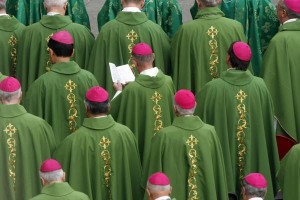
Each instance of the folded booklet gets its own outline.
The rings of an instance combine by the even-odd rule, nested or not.
[[[127,84],[129,82],[133,82],[135,79],[135,77],[129,65],[128,64],[119,66],[118,67],[113,63],[109,63],[111,74],[112,79],[114,83],[120,82],[122,84]]]

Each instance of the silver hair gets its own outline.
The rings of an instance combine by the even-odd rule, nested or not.
[[[7,92],[0,90],[0,102],[9,102],[13,99],[19,97],[19,96],[21,93],[21,89],[20,87],[17,91],[13,92]]]
[[[0,10],[5,10],[6,9],[6,5],[5,1],[0,1]]]
[[[180,106],[175,103],[174,104],[174,105],[180,115],[193,115],[196,107],[196,106],[195,104],[194,108],[190,109],[184,109],[180,107]]]
[[[298,18],[298,19],[300,18],[300,14],[298,13],[296,13],[288,8],[285,3],[284,0],[280,1],[278,2],[280,3],[278,3],[281,8],[286,11],[287,15],[290,19],[294,18]]]
[[[69,1],[65,0],[44,0],[44,4],[46,8],[53,7],[62,7]]]
[[[54,181],[58,181],[62,180],[63,176],[64,178],[64,173],[62,169],[58,169],[60,170],[56,170],[51,172],[41,172],[40,170],[39,174],[41,178],[43,178],[46,183],[50,183]]]
[[[221,1],[222,0],[200,0],[202,4],[206,6],[207,7],[214,7],[218,6]]]
[[[245,188],[245,192],[246,196],[260,197],[262,198],[266,195],[267,191],[267,187],[265,188],[256,188],[250,185],[244,180],[243,181],[243,185]]]
[[[162,186],[160,185],[154,185],[148,182],[147,183],[147,187],[151,194],[151,192],[167,191],[170,191],[171,189],[170,183],[169,185]]]

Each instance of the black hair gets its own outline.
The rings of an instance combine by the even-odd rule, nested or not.
[[[107,114],[109,110],[109,100],[99,103],[101,102],[88,101],[90,100],[85,99],[85,104],[87,107],[90,113],[94,115],[103,114]]]
[[[238,41],[234,42],[233,42],[228,50],[228,52],[226,53],[228,53],[230,57],[229,60],[233,68],[244,71],[246,71],[250,63],[250,61],[243,61],[238,58],[234,53],[233,49],[233,45]]]
[[[53,50],[56,56],[61,57],[71,57],[73,52],[73,49],[74,45],[72,44],[64,44],[56,41],[50,38],[49,42],[48,43],[48,47]]]

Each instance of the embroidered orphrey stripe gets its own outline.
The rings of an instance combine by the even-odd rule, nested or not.
[[[11,53],[11,72],[14,77],[16,76],[16,72],[17,56],[17,50],[16,46],[18,41],[16,37],[12,34],[10,37],[8,42],[11,48],[10,55]]]
[[[104,162],[104,175],[105,185],[108,191],[109,195],[109,199],[112,199],[111,194],[110,186],[111,176],[112,169],[111,166],[111,158],[110,153],[108,149],[109,146],[111,142],[109,139],[103,136],[100,141],[99,144],[99,145],[102,149],[101,153],[101,157]]]
[[[196,177],[197,173],[197,152],[195,148],[193,148],[197,145],[198,141],[193,135],[190,135],[190,136],[186,142],[186,143],[190,148],[188,154],[189,159],[191,164],[191,167],[189,171],[188,184],[188,200],[194,200],[199,199],[199,196],[197,190],[197,181]]]
[[[8,137],[7,142],[8,147],[9,151],[9,175],[13,183],[14,188],[15,190],[16,174],[16,142],[15,135],[17,131],[17,130],[10,122],[3,131],[6,133]]]
[[[74,95],[73,90],[75,90],[77,86],[76,83],[71,80],[69,80],[64,87],[69,92],[67,96],[67,100],[70,106],[69,110],[68,125],[71,132],[74,132],[76,130],[77,124],[76,120],[78,117],[78,112],[76,108],[75,103],[77,102],[75,94]]]
[[[127,37],[126,35],[127,39],[131,42],[130,43],[128,46],[129,53],[130,59],[129,57],[128,63],[133,73],[135,73],[134,70],[135,66],[132,61],[132,57],[131,52],[132,54],[132,48],[134,47],[135,43],[134,43],[137,39],[139,37],[137,33],[132,29],[127,35]]]
[[[210,68],[209,66],[210,75],[211,75],[213,79],[218,78],[218,74],[217,65],[219,63],[218,59],[219,61],[218,53],[217,55],[218,43],[216,39],[215,39],[217,36],[219,32],[214,26],[212,26],[208,29],[207,33],[210,38],[209,42],[209,46],[211,50],[211,53],[209,63]]]
[[[46,72],[51,71],[51,67],[50,52],[50,48],[48,47],[47,46],[46,53],[48,56],[47,60],[46,61]],[[50,39],[53,35],[53,33],[49,35],[46,39],[46,43],[47,45]]]
[[[151,100],[155,103],[153,107],[154,115],[155,115],[154,128],[154,135],[161,129],[163,128],[162,115],[162,109],[160,104],[159,103],[162,98],[162,95],[156,91],[155,91],[151,98]]]
[[[239,90],[239,91],[236,96],[235,96],[238,101],[237,109],[239,116],[239,117],[237,125],[237,131],[236,135],[238,144],[237,151],[238,149],[238,160],[239,174],[239,178],[242,183],[242,181],[245,175],[244,173],[245,163],[246,165],[245,157],[247,149],[245,142],[245,130],[247,127],[246,115],[247,111],[244,102],[248,95],[242,90]]]

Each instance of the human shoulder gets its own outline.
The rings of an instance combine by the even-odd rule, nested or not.
[[[71,198],[73,199],[71,200],[90,200],[90,198],[85,194],[81,192],[77,191],[73,191],[69,196]]]

